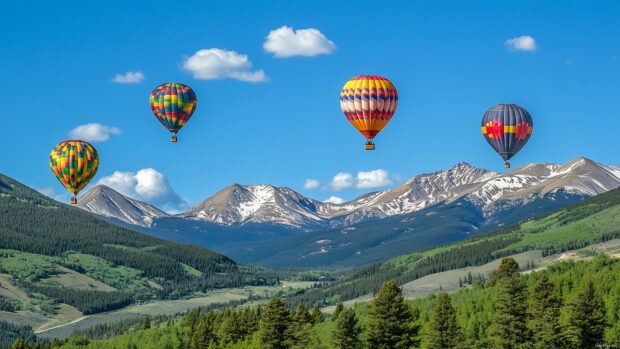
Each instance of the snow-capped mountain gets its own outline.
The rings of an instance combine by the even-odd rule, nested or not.
[[[470,192],[485,182],[496,177],[497,173],[477,168],[463,162],[458,164],[447,170],[443,170],[427,174],[422,174],[412,178],[401,185],[388,190],[365,195],[352,201],[338,205],[333,210],[331,225],[335,227],[353,224],[372,218],[382,218],[415,212],[435,204],[456,199]]]
[[[591,197],[616,188],[620,186],[620,168],[597,163],[587,158],[579,158],[564,164],[545,164],[537,163],[524,166],[486,181],[479,188],[467,195],[468,199],[482,207],[485,216],[490,216],[514,206],[522,205],[542,197],[548,197],[552,198],[557,194]]]
[[[269,223],[287,225],[293,227],[342,227],[373,219],[378,219],[411,213],[439,203],[447,203],[463,198],[480,207],[485,216],[490,216],[515,206],[531,202],[536,199],[556,193],[586,197],[593,196],[620,186],[620,168],[600,164],[585,158],[580,158],[561,165],[540,163],[530,164],[502,174],[474,167],[466,163],[460,163],[449,169],[416,176],[396,187],[383,191],[366,194],[354,200],[340,204],[324,203],[305,197],[289,188],[266,185],[256,185],[244,186],[236,184],[223,190],[189,210],[183,217],[227,225],[242,225],[248,223]]]
[[[275,225],[294,229],[313,230],[344,227],[366,221],[413,213],[434,205],[464,200],[479,208],[484,217],[489,218],[497,214],[542,198],[553,200],[555,195],[575,197],[589,197],[620,187],[620,167],[604,165],[585,158],[579,158],[564,164],[532,163],[502,174],[474,167],[466,163],[459,163],[449,169],[416,176],[396,187],[382,191],[365,194],[351,201],[340,204],[326,203],[306,197],[289,188],[269,185],[243,185],[235,184],[224,189],[176,217],[197,221],[202,221],[230,227],[241,226],[251,223]],[[149,204],[125,197],[109,188],[97,186],[80,199],[79,206],[97,214],[116,218],[127,223],[149,226],[153,219],[167,215]]]
[[[79,199],[77,206],[87,211],[103,216],[117,219],[126,223],[147,227],[151,226],[154,219],[168,216],[168,214],[149,204],[123,195],[109,187],[103,185],[99,185],[94,187]]]
[[[226,225],[241,225],[247,223],[267,223],[301,227],[321,224],[325,217],[321,212],[326,211],[329,204],[305,197],[289,188],[285,187],[276,187],[269,185],[244,185],[235,184],[220,191],[211,197],[191,208],[180,216],[186,218],[200,220]]]

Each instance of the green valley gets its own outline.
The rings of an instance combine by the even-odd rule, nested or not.
[[[495,289],[485,281],[499,265],[502,258],[510,256],[519,262],[521,270],[565,270],[564,265],[588,265],[604,261],[615,269],[618,261],[598,256],[594,262],[558,263],[568,259],[590,259],[601,252],[615,257],[620,251],[620,190],[612,191],[544,216],[460,241],[411,253],[351,271],[275,271],[238,264],[223,256],[202,248],[165,241],[111,225],[89,214],[54,202],[8,179],[3,178],[1,204],[26,223],[17,226],[9,215],[3,214],[0,227],[5,233],[0,241],[0,302],[3,320],[13,324],[33,326],[39,338],[66,338],[76,331],[87,336],[82,338],[94,348],[113,347],[119,343],[152,343],[148,336],[155,335],[161,343],[171,340],[174,348],[193,348],[183,318],[174,315],[202,307],[204,316],[252,317],[260,324],[260,309],[266,306],[266,299],[279,295],[290,310],[305,304],[310,308],[321,307],[323,313],[339,312],[335,306],[343,301],[347,307],[354,307],[362,328],[369,320],[369,308],[381,286],[390,280],[396,280],[416,317],[422,346],[436,292],[456,291],[452,298],[463,331],[474,347],[485,348],[490,318],[486,314],[488,305],[482,305],[465,317],[462,302],[484,302],[466,297],[493,298]],[[256,325],[244,335],[220,343],[217,335],[225,330],[212,328],[214,348],[246,348],[261,347]],[[334,323],[327,322],[301,326],[307,330],[308,347],[330,348]],[[47,229],[39,228],[28,221],[27,209],[45,219]],[[76,343],[86,343],[77,336],[57,343],[70,347]],[[141,330],[145,315],[156,329]],[[90,230],[78,229],[68,222],[67,215]],[[24,338],[35,334],[27,327],[16,327],[13,332],[25,331]],[[295,276],[299,281],[281,281],[286,276]],[[615,339],[612,329],[607,329],[606,337]],[[120,335],[109,342],[96,339]],[[223,308],[223,312],[209,313],[214,307]],[[561,294],[570,299],[571,289]],[[610,315],[609,324],[614,323],[614,315]],[[607,295],[604,302],[614,302]],[[580,279],[569,284],[580,285]]]
[[[191,311],[184,316],[173,318],[147,318],[128,324],[122,324],[125,333],[111,339],[99,339],[114,331],[114,326],[82,333],[63,341],[54,341],[52,348],[219,348],[223,349],[260,348],[306,348],[317,349],[340,348],[437,348],[437,342],[443,343],[441,348],[493,348],[497,345],[519,345],[524,348],[537,348],[542,336],[546,345],[550,344],[560,348],[588,348],[592,345],[605,345],[609,347],[620,345],[620,261],[602,254],[585,261],[567,261],[554,264],[544,270],[522,274],[517,273],[518,264],[511,258],[505,258],[487,280],[476,280],[471,284],[449,295],[442,293],[404,302],[395,283],[386,282],[374,301],[357,303],[353,308],[340,307],[334,315],[326,319],[300,304],[295,310],[287,310],[278,298],[257,308],[237,307],[215,312]],[[512,304],[507,294],[522,298],[519,312],[508,312],[502,305]],[[549,326],[541,328],[536,316],[557,315]],[[402,328],[380,328],[381,320],[400,324]],[[502,319],[511,315],[510,328],[502,327]],[[540,303],[547,300],[553,303],[553,308],[540,308]],[[438,321],[448,321],[452,327],[447,328]],[[447,309],[449,315],[441,315],[438,309]],[[41,343],[40,348],[48,348],[49,344]],[[452,340],[445,340],[446,335],[451,335]]]
[[[554,213],[495,231],[487,234],[478,235],[462,241],[404,255],[379,263],[358,269],[342,281],[322,288],[303,291],[287,301],[293,306],[303,301],[307,304],[333,305],[338,302],[357,298],[376,293],[383,282],[394,278],[401,285],[431,274],[473,266],[479,266],[500,258],[528,251],[539,250],[542,256],[546,256],[591,245],[620,237],[620,190],[613,190]]]
[[[93,314],[118,310],[131,305],[179,300],[206,295],[213,291],[242,287],[278,286],[280,276],[265,269],[239,265],[225,256],[197,246],[169,242],[116,226],[82,210],[59,203],[7,177],[0,175],[0,320],[18,325],[29,325],[39,331],[81,320]],[[181,312],[195,306],[227,302],[232,299],[259,296],[259,291],[242,293],[239,297],[213,297],[203,303],[195,302],[174,311]]]

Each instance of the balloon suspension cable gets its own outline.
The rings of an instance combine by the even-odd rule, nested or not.
[[[507,162],[506,160],[505,164],[505,168],[510,168],[511,166],[508,160]]]
[[[177,138],[176,133],[172,135],[171,138],[171,142],[175,143],[177,142]]]
[[[70,203],[73,205],[76,205],[77,203],[77,197],[74,195],[75,196],[71,197]]]
[[[365,146],[365,150],[375,150],[375,145],[372,140],[370,140],[366,142]]]

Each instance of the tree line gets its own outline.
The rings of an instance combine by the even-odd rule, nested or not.
[[[113,291],[109,292],[105,291],[83,290],[39,284],[35,284],[21,281],[20,285],[30,292],[42,294],[52,299],[58,303],[64,303],[73,306],[85,315],[114,310],[125,307],[131,303],[132,299],[131,295],[120,291]]]
[[[301,302],[294,308],[288,308],[283,299],[277,297],[257,307],[230,307],[220,311],[193,310],[180,318],[166,318],[155,321],[144,319],[126,334],[106,340],[98,340],[82,335],[54,343],[38,344],[39,348],[106,348],[263,349],[398,349],[413,348],[450,349],[454,348],[515,349],[569,348],[584,349],[620,346],[620,261],[604,256],[596,256],[593,260],[584,262],[566,262],[551,266],[545,271],[520,275],[518,262],[511,258],[503,259],[498,269],[492,272],[486,280],[473,279],[473,284],[450,294],[443,292],[421,299],[406,301],[396,281],[390,280],[384,283],[371,303],[360,303],[352,308],[339,304],[327,319],[317,306],[310,308]],[[22,341],[12,349],[36,348],[26,341]]]
[[[608,231],[598,231],[590,236],[581,235],[573,239],[568,238],[561,242],[547,239],[530,239],[528,244],[519,245],[525,235],[534,236],[539,233],[543,233],[552,225],[565,226],[591,216],[620,203],[620,189],[616,189],[570,206],[561,210],[543,215],[532,220],[539,221],[553,217],[548,224],[539,224],[539,228],[523,230],[520,223],[497,229],[493,232],[471,237],[460,242],[427,249],[399,257],[398,260],[391,260],[363,267],[341,281],[334,284],[327,284],[320,288],[300,290],[297,295],[287,300],[288,306],[294,306],[302,301],[309,305],[317,304],[326,305],[335,304],[341,301],[376,293],[381,285],[388,280],[394,279],[403,284],[433,273],[460,268],[483,265],[493,260],[518,253],[539,249],[543,251],[543,257],[568,250],[579,249],[593,244],[620,238],[620,229],[612,229]],[[441,249],[438,253],[426,254],[437,248]],[[515,244],[519,247],[510,247]]]
[[[158,292],[156,296],[165,297],[173,293],[177,296],[207,289],[248,285],[270,285],[278,282],[277,275],[268,271],[251,268],[242,268],[229,258],[204,248],[160,239],[111,224],[101,218],[77,208],[60,204],[5,176],[0,175],[0,237],[0,249],[11,249],[50,256],[62,256],[67,253],[77,252],[100,257],[117,265],[130,267],[142,271],[145,276],[157,280],[163,287],[164,292]],[[203,276],[193,276],[188,274],[183,267],[183,263],[201,272]]]

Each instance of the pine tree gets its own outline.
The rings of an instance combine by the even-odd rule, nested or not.
[[[185,317],[185,324],[189,329],[190,333],[194,333],[195,330],[200,321],[200,316],[201,312],[199,308],[195,308],[197,309],[192,309],[188,311]]]
[[[206,315],[200,316],[200,320],[198,324],[195,329],[195,331],[191,333],[191,337],[189,347],[191,349],[208,349],[211,344],[217,340],[214,333],[214,324],[213,317],[210,313]]]
[[[371,306],[370,317],[368,324],[368,343],[371,348],[376,349],[405,349],[417,344],[417,336],[420,329],[415,322],[410,308],[405,302],[401,291],[396,282],[393,280],[383,284]]]
[[[344,306],[342,302],[339,302],[336,307],[332,316],[332,321],[336,321],[337,320],[339,315],[342,311],[344,308]]]
[[[358,322],[357,318],[353,309],[342,309],[339,313],[335,321],[335,325],[332,331],[333,346],[337,349],[354,349],[359,348],[361,344],[360,340],[361,328]]]
[[[287,331],[291,316],[289,311],[285,306],[284,302],[279,298],[273,298],[261,311],[260,331],[259,336],[262,349],[283,349],[287,348],[289,342],[288,331]]]
[[[309,341],[309,336],[308,329],[314,321],[314,319],[303,302],[301,302],[297,307],[295,312],[292,317],[292,320],[288,328],[287,333],[288,343],[291,348],[300,348],[304,349],[307,348]]]
[[[494,348],[503,349],[513,349],[523,347],[528,341],[527,316],[527,291],[526,286],[518,272],[518,264],[513,258],[506,258],[502,260],[499,268],[492,273],[491,280],[500,289],[493,316],[493,322],[490,332],[491,336],[490,340]]]
[[[292,321],[287,329],[286,334],[286,341],[287,347],[294,349],[307,349],[310,338],[309,335],[309,330],[313,325],[310,323],[304,323],[296,321]]]
[[[535,284],[530,295],[529,310],[528,308],[529,318],[528,326],[532,336],[532,345],[534,349],[556,349],[565,348],[563,337],[562,328],[559,321],[561,306],[561,299],[554,293],[554,287],[545,273]]]
[[[142,329],[150,329],[151,327],[151,319],[149,315],[145,316],[142,326]]]
[[[225,312],[218,329],[218,336],[220,345],[225,346],[229,344],[237,342],[244,335],[240,332],[243,330],[243,325],[240,324],[240,321],[235,312]]]
[[[429,329],[427,335],[429,349],[448,349],[461,348],[463,337],[460,329],[457,323],[456,312],[447,293],[443,292],[437,295],[434,311],[430,320]]]
[[[239,317],[239,331],[242,336],[246,336],[251,334],[258,330],[258,321],[256,312],[247,306],[242,312]]]
[[[573,300],[568,305],[568,319],[567,338],[573,347],[577,349],[595,348],[598,345],[603,344],[604,335],[606,324],[604,303],[601,297],[596,293],[594,285],[592,281],[588,281],[585,286],[581,289]]]
[[[318,304],[313,308],[312,315],[311,313],[313,320],[313,324],[317,324],[323,322],[324,320],[324,316],[320,309],[319,305]]]
[[[28,342],[22,339],[23,338],[19,338],[8,348],[11,349],[30,349],[31,347],[28,343]]]
[[[518,263],[512,258],[504,258],[501,262],[499,268],[493,271],[490,276],[489,282],[492,287],[497,282],[502,279],[506,279],[511,277],[517,273],[518,273],[519,267]],[[470,274],[470,278],[469,283],[471,283],[471,272]]]
[[[305,325],[309,323],[313,323],[314,319],[313,315],[309,312],[303,301],[297,306],[295,313],[293,317],[293,320],[300,323],[300,324]]]

